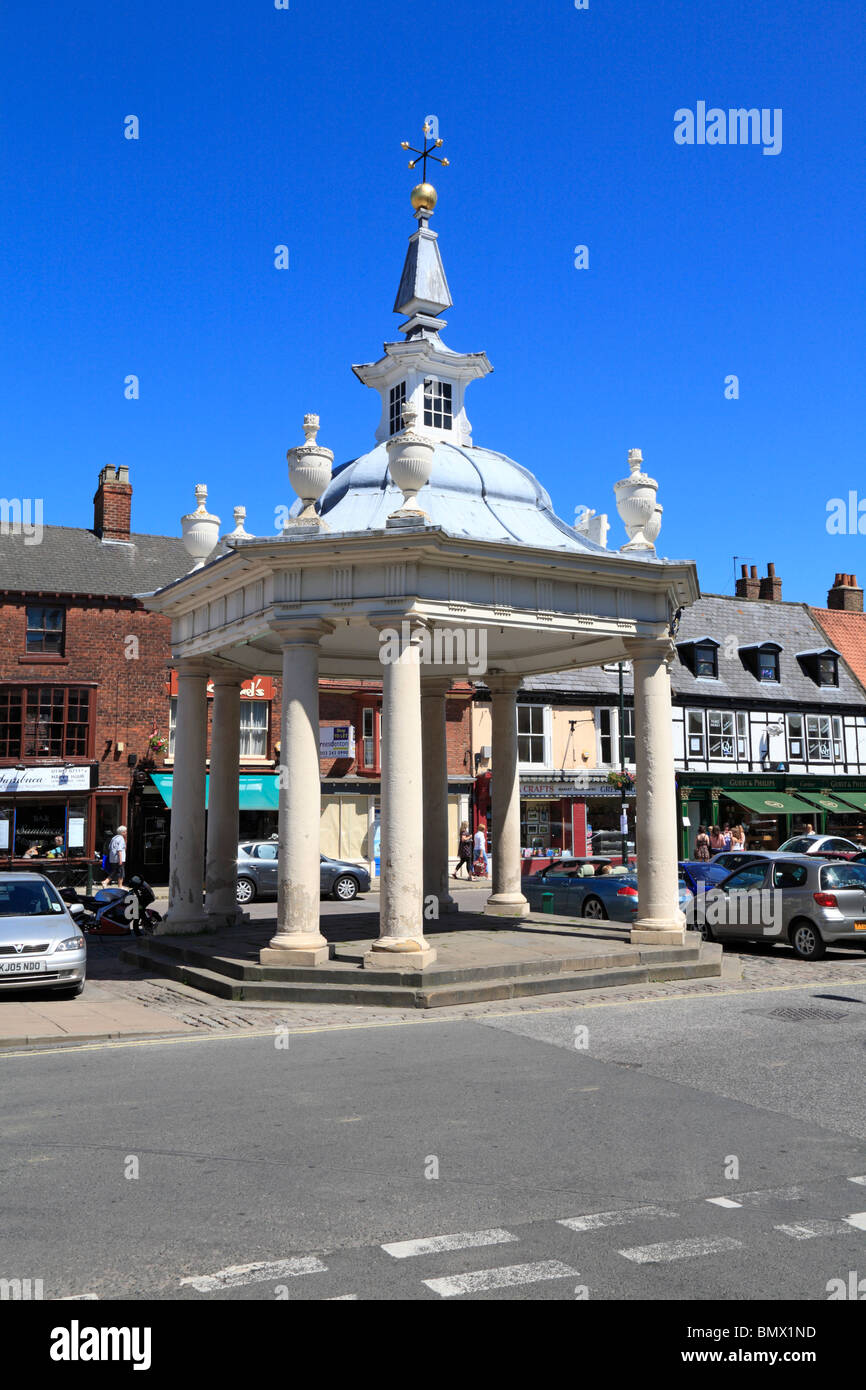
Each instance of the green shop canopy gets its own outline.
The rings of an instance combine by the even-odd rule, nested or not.
[[[750,810],[773,816],[795,814],[802,815],[804,808],[803,802],[786,793],[773,790],[763,791],[732,789],[724,786],[721,790],[723,795]]]
[[[866,792],[854,791],[850,791],[846,789],[839,795],[839,808],[841,812],[847,812],[849,807],[861,811],[866,810]]]
[[[822,811],[837,814],[850,814],[854,808],[850,802],[850,798],[848,793],[845,794],[847,800],[840,800],[830,796],[817,793],[798,790],[797,797],[809,805]],[[850,796],[856,796],[859,794],[853,792]],[[862,799],[866,802],[866,796]]]
[[[278,810],[278,775],[239,775],[239,810]],[[150,775],[166,806],[170,809],[172,804],[173,774],[154,773]],[[209,774],[206,778],[205,805],[207,808],[209,792]]]

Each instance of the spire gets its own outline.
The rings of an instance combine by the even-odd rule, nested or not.
[[[412,151],[417,157],[408,163],[411,170],[422,160],[423,181],[412,190],[411,199],[419,229],[411,235],[393,312],[410,316],[399,328],[409,340],[423,333],[437,333],[447,325],[437,315],[453,305],[437,243],[437,234],[430,229],[428,224],[436,205],[437,193],[434,187],[426,181],[426,165],[429,158],[447,167],[449,161],[432,153],[444,142],[438,137],[428,147],[427,140],[430,131],[425,123],[423,149],[417,150],[402,141],[402,148]]]

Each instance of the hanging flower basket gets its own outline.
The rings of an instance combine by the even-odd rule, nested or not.
[[[615,770],[608,773],[608,783],[620,790],[628,791],[633,789],[635,781],[634,776],[628,770]]]
[[[153,752],[159,754],[164,753],[168,745],[166,739],[162,737],[154,735],[149,738],[148,743],[148,748]]]

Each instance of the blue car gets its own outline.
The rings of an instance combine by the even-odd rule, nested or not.
[[[631,925],[637,919],[639,902],[636,871],[623,872],[616,865],[611,869],[607,860],[570,858],[553,861],[523,881],[523,891],[532,911],[544,911],[544,894],[553,895],[552,912],[557,915],[577,916],[592,921],[608,920]],[[679,888],[679,906],[684,911],[693,894],[681,876]]]

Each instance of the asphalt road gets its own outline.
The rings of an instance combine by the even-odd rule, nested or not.
[[[42,1278],[46,1297],[241,1299],[405,1298],[600,1299],[826,1299],[827,1281],[866,1271],[866,1101],[862,1084],[866,981],[863,985],[597,1005],[498,1017],[322,1030],[278,1036],[116,1044],[2,1056],[0,1277]]]

